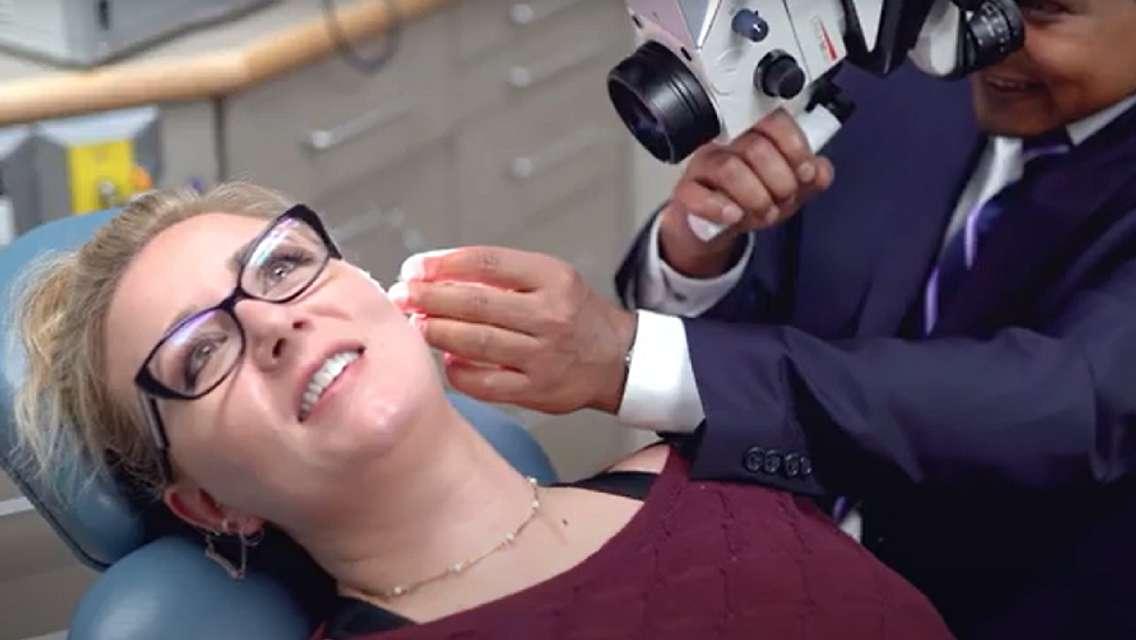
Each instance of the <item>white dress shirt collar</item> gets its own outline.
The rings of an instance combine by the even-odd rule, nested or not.
[[[1071,141],[1075,146],[1080,144],[1105,127],[1136,103],[1136,93],[1127,98],[1076,122],[1066,125]]]

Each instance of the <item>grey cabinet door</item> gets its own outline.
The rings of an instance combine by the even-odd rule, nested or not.
[[[409,152],[448,133],[453,119],[450,76],[453,57],[443,12],[409,24],[402,35],[400,48],[390,63],[375,75],[362,74],[335,56],[225,99],[225,148],[229,178],[248,179],[284,190],[299,199],[312,200],[339,186],[358,180],[398,163]]]
[[[454,246],[458,239],[457,209],[452,188],[454,170],[453,157],[447,144],[439,144],[422,150],[383,172],[331,190],[313,201],[313,205],[323,216],[347,260],[369,271],[386,288],[392,283],[403,260],[410,255],[424,250]]]
[[[587,89],[579,96],[606,100],[606,79],[608,71],[633,48],[633,34],[622,2],[611,0],[536,0],[532,2],[479,1],[464,1],[456,7],[452,29],[458,52],[457,94],[461,97],[456,107],[460,119],[474,118],[503,109],[523,99],[526,93],[543,86],[567,81],[587,66]]]
[[[463,125],[455,140],[458,163],[458,191],[463,213],[462,242],[495,242],[528,222],[543,211],[566,200],[620,181],[619,188],[626,188],[624,169],[628,159],[629,138],[595,79],[604,73],[607,61],[601,60],[580,67],[562,78],[532,90],[516,104],[484,118]]]

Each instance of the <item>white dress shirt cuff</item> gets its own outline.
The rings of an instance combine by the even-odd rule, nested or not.
[[[662,216],[658,215],[647,237],[648,250],[639,275],[637,306],[676,316],[693,317],[706,312],[729,293],[742,277],[753,249],[753,232],[747,235],[745,249],[740,259],[730,270],[718,277],[704,279],[692,278],[681,274],[663,260],[659,248],[659,235]]]
[[[664,432],[693,432],[705,418],[689,355],[683,320],[676,317],[640,310],[628,375],[618,415],[620,421],[629,426]]]

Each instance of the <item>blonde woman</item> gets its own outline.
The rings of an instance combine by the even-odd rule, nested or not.
[[[209,556],[238,579],[254,543],[268,528],[299,543],[334,580],[340,597],[315,638],[573,637],[652,638],[750,638],[757,632],[801,638],[944,638],[950,634],[924,597],[835,528],[809,501],[754,486],[690,482],[682,453],[667,445],[643,450],[594,479],[568,486],[540,487],[517,473],[449,404],[425,341],[366,274],[344,261],[315,213],[270,191],[247,184],[225,184],[204,195],[157,191],[136,199],[76,252],[55,257],[31,273],[16,308],[29,368],[16,404],[21,449],[44,475],[64,457],[80,453],[114,464],[206,537]],[[213,538],[228,535],[240,542],[240,558],[228,559],[214,551]]]

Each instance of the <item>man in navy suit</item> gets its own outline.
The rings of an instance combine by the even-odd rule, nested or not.
[[[839,81],[860,106],[857,115],[826,151],[833,162],[812,155],[790,118],[771,117],[728,146],[708,145],[692,158],[670,201],[638,237],[617,277],[618,290],[636,314],[617,309],[586,288],[568,266],[543,256],[483,247],[409,260],[393,297],[424,316],[418,323],[431,343],[448,353],[447,376],[457,388],[478,397],[560,413],[585,406],[616,412],[626,422],[666,432],[691,433],[696,477],[761,482],[796,492],[863,499],[864,543],[927,593],[963,637],[1136,637],[1136,484],[1136,269],[1136,3],[1131,0],[1020,0],[1028,35],[1024,50],[961,83],[941,83],[906,69],[883,81],[846,69]],[[730,231],[707,245],[691,234],[685,216],[692,214],[732,225]],[[465,279],[499,286],[488,288],[445,282]]]

